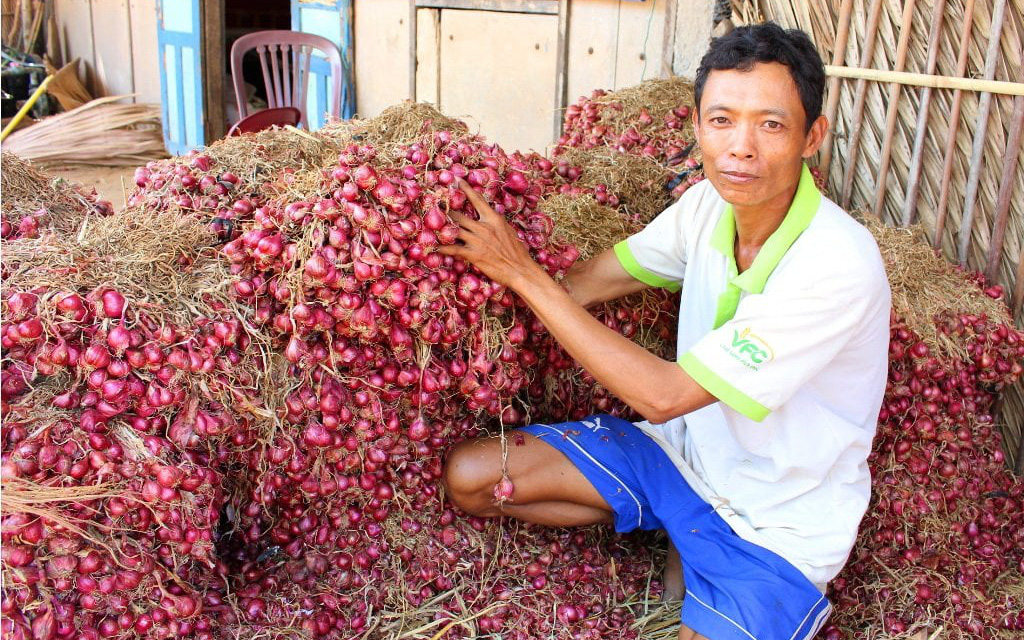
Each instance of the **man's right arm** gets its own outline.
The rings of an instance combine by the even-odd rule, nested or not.
[[[585,307],[589,307],[639,291],[649,286],[630,275],[623,267],[611,248],[586,261],[577,263],[571,267],[561,282],[576,302]]]

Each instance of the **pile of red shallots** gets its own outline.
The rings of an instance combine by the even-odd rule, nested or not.
[[[200,292],[219,282],[216,256],[207,246],[216,238],[191,217],[132,210],[94,221],[76,237],[64,237],[52,231],[4,243],[2,412],[3,552],[2,634],[4,638],[192,637],[218,639],[235,618],[226,598],[226,567],[216,549],[225,503],[225,464],[239,448],[255,444],[252,419],[234,407],[258,402],[256,373],[262,365],[241,320],[221,301]]]
[[[562,134],[554,152],[556,158],[569,149],[610,149],[622,154],[647,158],[666,168],[672,167],[673,171],[663,186],[676,199],[690,186],[703,179],[699,151],[696,147],[691,120],[694,96],[692,83],[681,78],[648,80],[639,85],[612,92],[599,89],[566,108]]]
[[[582,96],[566,109],[562,133],[553,152],[557,173],[571,184],[562,188],[562,192],[577,193],[572,187],[583,176],[597,202],[617,208],[624,199],[622,192],[623,174],[643,177],[639,185],[644,192],[640,197],[627,192],[627,211],[646,223],[693,185],[704,179],[702,160],[691,121],[695,107],[692,82],[681,78],[648,80],[638,85],[610,92],[599,88],[589,96]],[[608,151],[623,157],[610,175],[601,175]],[[811,172],[819,188],[825,192],[825,178],[817,168],[811,167]],[[634,162],[631,158],[647,160],[650,166]]]
[[[1018,380],[1024,368],[1024,334],[1015,329],[999,299],[1003,291],[948,265],[922,244],[908,247],[897,232],[876,227],[876,236],[886,256],[894,290],[894,312],[891,330],[889,378],[870,462],[873,480],[873,498],[848,565],[831,586],[830,594],[837,611],[822,637],[830,639],[880,637],[1015,638],[1024,632],[1024,484],[1008,471],[992,409],[998,391]],[[900,286],[902,278],[931,280],[931,296],[948,285],[948,299],[928,303],[943,309],[934,316],[902,293],[915,285]],[[906,258],[918,254],[918,262],[911,264]]]
[[[511,221],[540,263],[558,277],[579,257],[572,244],[552,241],[552,221],[537,207],[555,181],[550,160],[507,153],[472,136],[435,130],[381,154],[366,140],[343,145],[328,166],[241,177],[206,153],[152,164],[137,171],[136,205],[92,230],[83,243],[49,234],[4,254],[4,292],[3,474],[5,489],[4,540],[3,637],[222,637],[260,633],[272,637],[477,637],[491,633],[505,637],[638,637],[637,614],[658,588],[649,586],[654,553],[642,538],[619,538],[602,529],[567,531],[467,518],[444,503],[439,481],[445,451],[455,440],[525,424],[531,411],[530,389],[551,392],[540,373],[574,368],[519,299],[469,266],[435,252],[438,245],[455,239],[449,211],[472,212],[454,179],[463,177]],[[601,312],[627,335],[652,331],[658,313],[608,305]],[[600,391],[563,399],[562,417],[578,414]],[[180,271],[174,288],[157,280],[167,267]],[[126,246],[132,232],[164,240]],[[600,405],[616,410],[606,391]],[[147,277],[155,293],[143,296]]]

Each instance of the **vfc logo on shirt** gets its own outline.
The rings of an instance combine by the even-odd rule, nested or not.
[[[734,329],[731,344],[723,346],[728,353],[749,368],[756,371],[764,364],[772,361],[775,356],[774,351],[763,339],[752,333],[748,326],[741,331]]]

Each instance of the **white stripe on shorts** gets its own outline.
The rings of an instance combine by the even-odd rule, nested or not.
[[[561,435],[564,439],[572,444],[591,461],[605,472],[619,484],[622,489],[626,491],[636,504],[638,509],[638,520],[637,527],[641,526],[643,517],[642,512],[642,504],[635,495],[624,482],[611,471],[597,460],[566,433],[550,425],[541,425]]]
[[[703,601],[690,591],[687,591],[685,596],[691,598],[701,605],[725,619],[741,631],[752,640],[758,640],[753,634],[737,622],[725,614],[712,607]]]

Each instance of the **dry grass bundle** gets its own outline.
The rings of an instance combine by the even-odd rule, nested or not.
[[[964,347],[940,331],[934,319],[938,314],[947,311],[985,315],[994,321],[1012,323],[1005,304],[988,296],[975,284],[969,281],[963,270],[951,264],[939,255],[927,244],[923,230],[919,227],[903,228],[886,226],[881,220],[869,214],[861,214],[861,220],[874,235],[884,259],[892,291],[894,312],[936,353],[967,357]]]
[[[606,185],[609,191],[618,196],[620,206],[643,222],[649,222],[673,200],[671,194],[663,188],[674,174],[653,159],[630,154],[623,154],[607,147],[596,147],[592,149],[584,149],[567,147],[559,157],[582,169],[577,185],[592,188],[600,184]]]
[[[213,159],[215,169],[232,171],[253,189],[267,187],[274,191],[295,193],[302,199],[319,190],[323,171],[336,163],[339,151],[343,145],[351,142],[352,123],[339,123],[330,127],[329,133],[322,130],[311,133],[292,127],[276,127],[258,132],[224,138],[210,145],[205,151]],[[283,181],[287,171],[287,182]]]
[[[373,146],[382,149],[395,144],[405,144],[423,134],[436,131],[448,131],[462,136],[468,132],[468,128],[463,122],[446,116],[428,103],[405,101],[382,110],[378,116],[365,121],[360,131],[360,137]]]
[[[48,117],[29,127],[13,132],[5,141],[5,149],[41,164],[73,164],[110,166],[143,164],[152,159],[166,156],[161,130],[159,105],[115,103],[125,96],[112,96],[93,100],[80,107],[67,112]]]
[[[589,259],[610,248],[616,243],[642,228],[641,224],[624,216],[614,209],[600,204],[590,195],[581,196],[564,194],[556,194],[541,201],[539,208],[551,218],[553,223],[553,237],[557,242],[574,244],[579,250],[581,260]]]
[[[694,99],[692,82],[680,77],[648,80],[636,85],[595,97],[592,101],[599,104],[620,104],[622,109],[603,110],[601,118],[603,122],[611,121],[635,123],[639,121],[644,110],[655,118],[683,105],[692,105]],[[692,129],[687,119],[683,132],[686,137],[693,138]]]
[[[210,315],[210,303],[216,301],[229,305],[227,278],[213,246],[217,238],[202,221],[178,210],[155,212],[139,207],[131,207],[108,217],[85,220],[77,235],[45,234],[39,238],[7,243],[4,248],[4,290],[31,290],[41,286],[52,291],[90,291],[102,286],[114,288],[144,308],[151,317],[171,321],[180,326],[191,326],[196,317]]]
[[[43,225],[58,231],[68,233],[76,231],[88,214],[106,208],[88,197],[78,187],[70,185],[62,179],[52,177],[40,171],[31,163],[4,149],[0,154],[0,190],[3,196],[0,205],[4,219],[15,224],[21,217],[37,214],[42,210],[40,221]]]

